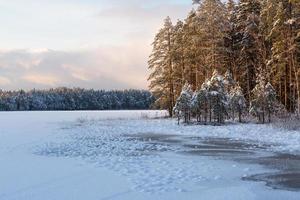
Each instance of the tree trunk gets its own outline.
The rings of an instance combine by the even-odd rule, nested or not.
[[[169,116],[169,117],[173,118],[173,109],[169,104],[169,110],[168,108]]]
[[[175,101],[174,88],[173,75],[173,71],[172,54],[170,52],[172,51],[171,40],[171,33],[169,33],[168,38],[168,50],[170,55],[169,62],[169,73],[170,73],[168,78],[169,84],[169,103],[170,109],[169,114],[170,112],[170,117],[173,117],[173,113],[172,113],[174,105],[175,105]]]
[[[211,124],[212,120],[212,113],[211,106],[209,106],[209,121]]]
[[[288,88],[287,90],[288,84],[288,78],[287,80],[288,76],[288,67],[286,63],[285,68],[285,77],[284,81],[285,79],[284,86],[284,104],[287,110],[288,110],[288,93],[287,95]]]
[[[208,107],[206,103],[205,107],[205,111],[204,115],[205,125],[207,122],[208,108],[206,107]]]
[[[247,66],[247,92],[248,102],[250,102],[250,92],[251,94],[250,87],[250,75],[249,66]]]

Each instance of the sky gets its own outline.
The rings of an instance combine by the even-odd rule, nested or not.
[[[63,86],[102,89],[147,89],[148,84],[147,79],[148,74],[147,65],[148,56],[151,52],[151,44],[155,34],[162,25],[165,17],[170,16],[174,23],[179,19],[183,19],[192,8],[191,0],[0,0],[0,22],[1,26],[0,37],[0,89],[6,90],[29,89],[44,89]]]

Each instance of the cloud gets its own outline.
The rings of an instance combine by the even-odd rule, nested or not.
[[[50,86],[54,86],[58,83],[58,79],[54,76],[52,75],[36,74],[28,74],[30,75],[26,75],[21,78],[24,79],[24,80],[34,84],[37,84]]]
[[[139,44],[130,44],[132,45],[114,46],[107,46],[100,48],[90,50],[70,51],[58,51],[50,50],[44,51],[22,50],[0,51],[0,72],[2,79],[0,76],[0,85],[2,89],[17,89],[21,88],[25,89],[58,87],[62,86],[91,88],[100,89],[119,89],[138,88],[143,89],[147,88],[147,60],[144,58],[148,56],[149,49]]]
[[[5,86],[10,84],[11,82],[8,78],[0,76],[0,86]]]

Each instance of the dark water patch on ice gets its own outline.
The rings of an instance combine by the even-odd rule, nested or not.
[[[249,141],[234,140],[229,138],[224,138],[202,137],[185,137],[186,144],[183,144],[184,150],[180,153],[188,154],[196,156],[209,156],[220,159],[233,160],[241,158],[250,157],[257,157],[258,152],[263,149],[266,149],[265,145],[259,144]]]
[[[272,189],[277,189],[293,191],[300,191],[300,172],[279,172],[277,173],[270,173],[258,174],[242,178],[243,180],[250,181],[254,181],[265,182],[267,186],[274,188]]]
[[[196,150],[184,151],[180,153],[186,154],[200,156],[208,156],[222,158],[224,159],[229,157],[232,158],[238,156],[252,155],[253,153],[254,152],[240,150],[222,149],[198,149]]]
[[[275,169],[283,171],[293,171],[300,172],[300,155],[296,155],[285,153],[274,153],[270,156],[260,157],[254,160],[253,159],[245,158],[241,160],[242,162],[253,163],[257,163],[261,165],[265,166],[272,169]]]
[[[296,155],[285,153],[274,153],[272,156],[262,157],[255,159],[244,159],[241,161],[253,164],[258,164],[266,167],[273,170],[277,170],[277,172],[268,173],[256,174],[243,178],[243,180],[262,181],[267,185],[275,189],[279,189],[296,191],[300,191],[300,155]]]
[[[164,143],[168,144],[169,143],[174,144],[178,144],[182,143],[182,139],[177,135],[158,134],[156,134],[148,133],[144,133],[142,134],[138,134],[122,135],[124,136],[129,140],[135,140],[143,142],[158,143]]]
[[[267,149],[271,146],[270,145],[262,143],[256,143],[258,142],[248,140],[248,141],[243,140],[239,140],[228,138],[224,138],[204,137],[191,137],[187,139],[189,139],[195,141],[197,141],[201,145],[205,145],[205,144],[209,145],[213,145],[217,147],[223,148],[234,149],[253,150],[263,149]]]

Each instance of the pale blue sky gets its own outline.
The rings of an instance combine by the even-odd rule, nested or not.
[[[155,33],[161,25],[164,18],[168,15],[172,17],[174,21],[184,18],[192,7],[191,0],[69,0],[0,0],[0,22],[1,26],[0,37],[0,88],[4,89],[31,88],[44,88],[60,86],[113,89],[134,88],[147,88],[147,59],[151,49],[150,45]]]

